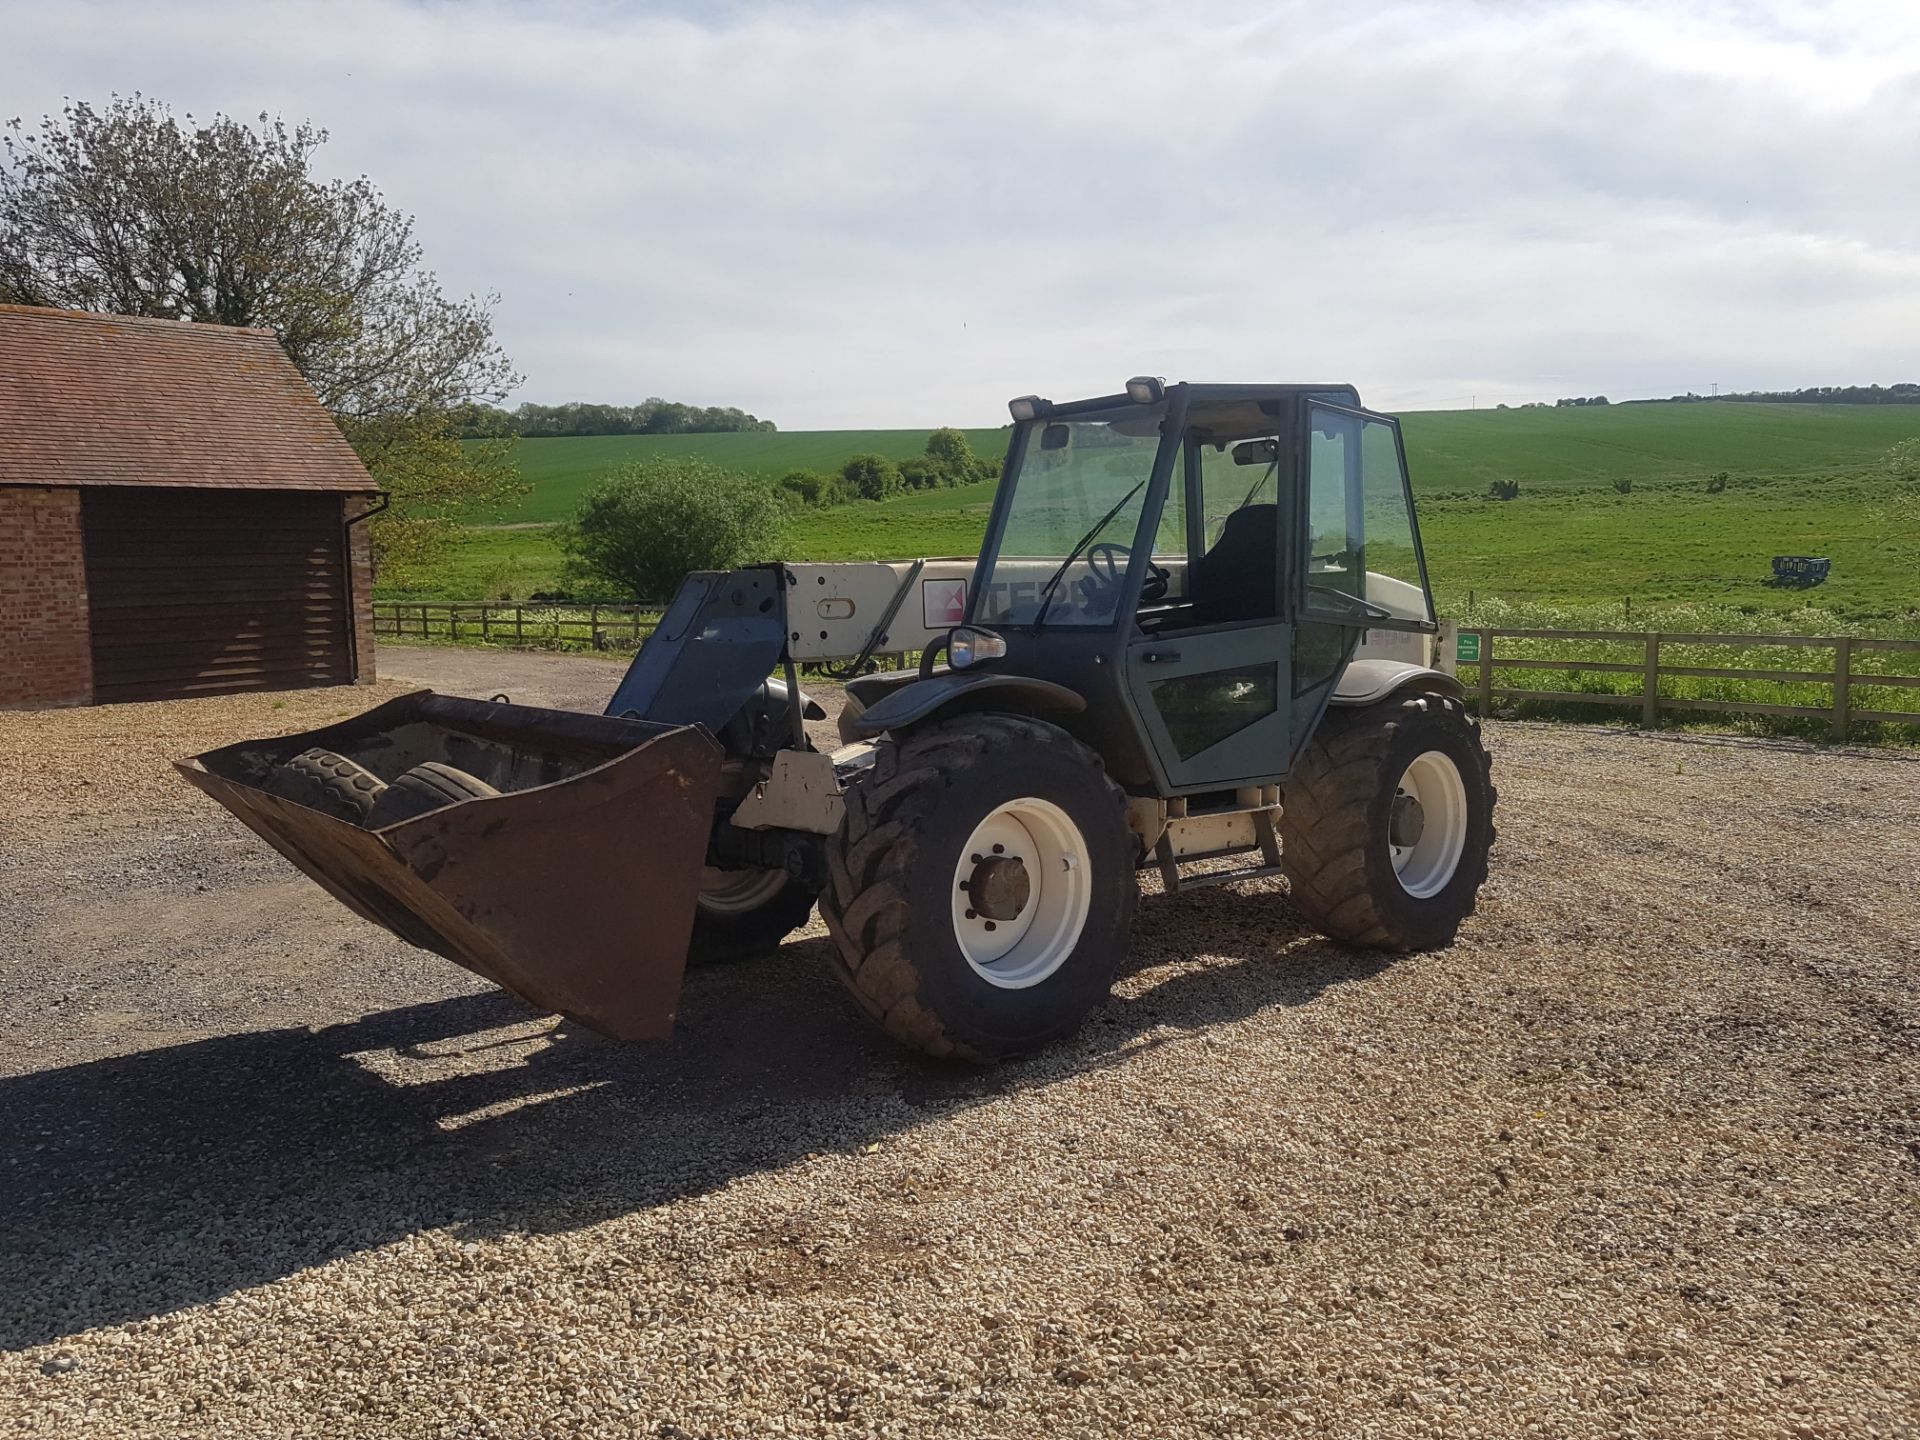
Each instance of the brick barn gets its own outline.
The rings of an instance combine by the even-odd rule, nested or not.
[[[0,304],[0,709],[103,703],[371,681],[374,673],[370,551],[363,517],[377,505],[377,488],[316,397],[269,332]]]

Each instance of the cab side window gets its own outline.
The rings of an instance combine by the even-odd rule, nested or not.
[[[1281,518],[1278,501],[1278,441],[1272,436],[1258,436],[1224,445],[1199,441],[1193,445],[1198,457],[1201,502],[1189,588],[1194,603],[1191,624],[1199,627],[1279,618]]]

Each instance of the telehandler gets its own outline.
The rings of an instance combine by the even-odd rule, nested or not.
[[[355,911],[547,1008],[622,1039],[660,1038],[671,1030],[685,963],[770,950],[819,908],[851,996],[892,1035],[931,1054],[990,1061],[1067,1036],[1103,1000],[1128,945],[1140,870],[1156,870],[1165,892],[1284,874],[1297,912],[1336,942],[1399,952],[1446,946],[1474,908],[1494,835],[1490,763],[1457,681],[1436,659],[1437,626],[1396,421],[1365,409],[1350,385],[1173,385],[1140,376],[1118,394],[1068,403],[1020,397],[979,558],[875,564],[772,564],[689,576],[600,716],[415,693],[318,732],[238,743],[179,763],[181,771]],[[845,681],[839,748],[817,748],[804,723],[825,714],[802,690],[802,669]],[[874,672],[874,656],[916,652],[916,671]]]

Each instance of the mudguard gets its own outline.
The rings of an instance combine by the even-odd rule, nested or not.
[[[1084,697],[1064,685],[1031,677],[991,673],[946,672],[900,686],[876,700],[871,707],[841,725],[841,732],[849,741],[871,739],[885,732],[918,723],[957,706],[968,709],[1003,708],[1025,712],[1079,713],[1087,708]],[[981,705],[979,700],[990,693],[999,704]]]
[[[1436,669],[1410,662],[1376,658],[1360,658],[1350,661],[1342,673],[1328,702],[1331,706],[1360,707],[1376,703],[1397,691],[1409,688],[1428,689],[1457,698],[1463,697],[1466,691],[1457,678]]]

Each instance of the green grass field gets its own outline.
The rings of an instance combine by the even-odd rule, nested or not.
[[[1857,472],[1873,466],[1892,444],[1920,434],[1920,407],[1723,404],[1627,404],[1595,408],[1413,413],[1401,417],[1410,467],[1419,495],[1482,494],[1494,479],[1518,479],[1524,491],[1608,489],[1616,477],[1655,487],[1686,485],[1723,470],[1734,476],[1818,476]]]
[[[474,513],[473,523],[545,523],[567,519],[593,484],[624,463],[641,458],[702,458],[733,471],[775,480],[793,470],[837,471],[852,454],[871,453],[898,461],[923,454],[929,430],[874,430],[870,431],[758,432],[660,436],[591,436],[524,440],[517,446],[521,475],[532,491],[518,504]],[[977,453],[997,457],[1004,454],[1007,431],[972,430],[965,432]]]
[[[1880,458],[1892,444],[1920,433],[1920,407],[1669,404],[1570,409],[1412,413],[1402,418],[1432,578],[1443,610],[1462,617],[1491,600],[1562,607],[1732,605],[1751,613],[1794,611],[1809,602],[1853,624],[1920,613],[1920,582],[1911,553],[1877,515]],[[537,440],[521,445],[522,470],[533,491],[520,505],[476,521],[541,525],[567,516],[591,483],[623,460],[649,454],[697,454],[728,467],[773,478],[793,468],[829,469],[861,450],[903,458],[921,451],[925,430]],[[785,548],[789,555],[823,560],[973,553],[985,526],[990,484],[795,514]],[[550,529],[475,529],[426,594],[462,599],[554,588],[560,557]],[[1768,586],[1773,554],[1822,554],[1833,560],[1832,580],[1809,594]],[[1493,479],[1519,480],[1521,497],[1506,503],[1485,498]],[[969,431],[977,452],[996,454],[1005,431]],[[1722,470],[1730,476],[1724,492],[1707,493],[1706,478]],[[1616,493],[1616,479],[1632,481],[1631,494]]]

